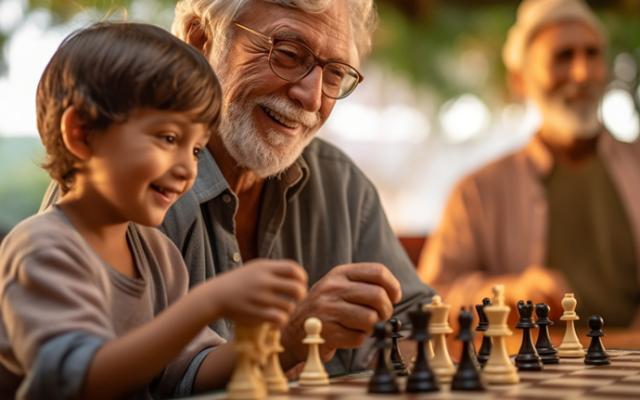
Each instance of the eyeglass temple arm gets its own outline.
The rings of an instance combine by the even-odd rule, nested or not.
[[[272,43],[273,42],[271,38],[259,32],[252,29],[237,22],[234,22],[234,25],[242,29],[259,37],[270,43]]]

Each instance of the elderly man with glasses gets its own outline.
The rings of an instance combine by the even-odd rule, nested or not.
[[[241,266],[243,262],[257,258],[286,258],[295,260],[307,270],[311,290],[306,299],[295,306],[292,318],[281,334],[285,352],[281,358],[284,367],[288,368],[305,359],[303,322],[312,315],[322,320],[324,343],[320,351],[331,373],[344,373],[361,367],[354,349],[362,345],[376,321],[403,314],[416,303],[428,301],[433,291],[420,282],[409,259],[391,230],[374,186],[346,155],[314,135],[330,115],[336,101],[351,94],[363,78],[357,67],[370,49],[371,34],[377,19],[372,0],[183,0],[178,2],[173,27],[174,34],[201,50],[219,76],[224,95],[220,130],[214,133],[199,164],[199,175],[192,191],[183,197],[170,211],[162,227],[182,251],[189,268],[192,286],[216,275]],[[233,337],[232,321],[221,321],[213,327],[225,338]],[[217,351],[228,351],[222,346]]]

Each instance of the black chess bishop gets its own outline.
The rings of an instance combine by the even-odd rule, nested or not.
[[[399,393],[399,388],[395,376],[388,366],[386,357],[387,339],[389,335],[389,329],[387,324],[383,322],[378,322],[374,327],[374,336],[375,340],[374,347],[377,353],[376,358],[376,364],[373,376],[371,378],[368,385],[368,392],[378,394],[390,394]]]

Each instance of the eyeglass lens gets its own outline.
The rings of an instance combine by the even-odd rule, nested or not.
[[[307,48],[293,41],[282,40],[274,43],[270,57],[270,65],[275,74],[283,79],[291,81],[295,81],[301,79],[309,73],[316,65],[316,61],[315,57]],[[323,68],[323,93],[328,96],[334,98],[340,98],[345,97],[353,91],[359,80],[359,75],[353,68],[345,64],[334,62],[327,62]]]

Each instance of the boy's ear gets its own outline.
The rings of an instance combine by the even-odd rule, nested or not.
[[[194,47],[206,56],[209,39],[204,28],[198,20],[192,19],[189,24],[186,37],[186,42]]]
[[[83,161],[87,160],[91,157],[92,153],[88,140],[88,133],[84,126],[79,114],[75,108],[72,106],[65,110],[62,116],[60,130],[61,128],[62,138],[65,146],[74,156]]]

